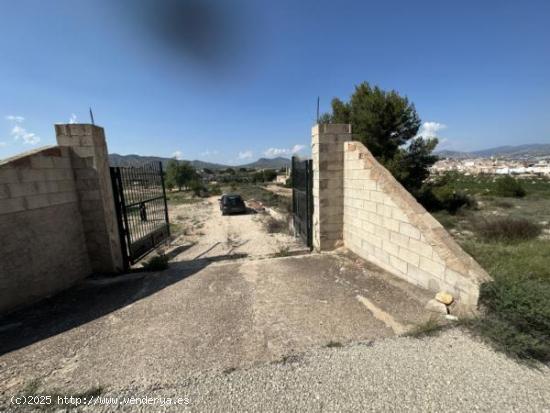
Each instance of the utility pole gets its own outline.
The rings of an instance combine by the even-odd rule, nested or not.
[[[318,95],[317,100],[317,104],[316,119],[316,123],[319,123],[319,110],[320,98]]]
[[[91,122],[92,125],[95,125],[94,120],[93,113],[91,108],[90,106],[89,111]]]

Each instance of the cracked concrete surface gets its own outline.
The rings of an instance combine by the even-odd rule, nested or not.
[[[155,383],[166,387],[200,372],[241,368],[272,361],[332,342],[367,341],[395,335],[394,331],[370,312],[355,296],[364,295],[404,325],[420,321],[426,316],[422,302],[408,291],[392,285],[383,279],[383,275],[363,267],[348,257],[334,254],[296,256],[295,257],[211,262],[206,260],[187,263],[172,263],[171,268],[164,272],[128,276],[127,281],[90,282],[11,317],[10,323],[22,323],[22,327],[5,331],[1,347],[0,368],[0,390],[4,395],[17,391],[34,379],[39,379],[45,388],[88,388],[99,385],[111,389],[123,389],[133,386],[148,387]]]

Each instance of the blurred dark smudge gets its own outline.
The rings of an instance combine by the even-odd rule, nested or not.
[[[147,35],[162,48],[174,55],[187,61],[191,60],[203,66],[218,69],[229,65],[242,56],[249,36],[246,32],[246,14],[243,9],[243,3],[220,0],[216,1],[210,0],[124,0],[112,3],[123,7],[122,12],[138,30],[138,35]]]

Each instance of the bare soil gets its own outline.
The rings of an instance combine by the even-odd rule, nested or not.
[[[270,216],[265,213],[255,213],[251,210],[247,214],[223,216],[219,208],[218,197],[211,197],[194,204],[180,204],[172,207],[170,211],[171,222],[184,226],[184,230],[174,241],[174,246],[185,246],[190,247],[174,257],[174,261],[187,261],[201,258],[258,256],[275,255],[284,255],[299,251],[307,251],[303,244],[288,233],[268,233],[265,225]]]

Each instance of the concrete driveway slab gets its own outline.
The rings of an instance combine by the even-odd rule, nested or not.
[[[249,260],[175,262],[164,272],[135,274],[122,279],[93,281],[2,320],[1,325],[18,325],[4,331],[0,351],[0,389],[5,394],[19,390],[34,379],[39,379],[44,388],[69,388],[86,389],[97,385],[109,388],[167,386],[204,371],[225,371],[283,359],[311,348],[350,342],[365,342],[395,335],[392,325],[369,309],[358,296],[367,297],[383,312],[404,326],[422,319],[424,303],[408,291],[383,280],[380,274],[365,268],[348,257],[335,254]]]

